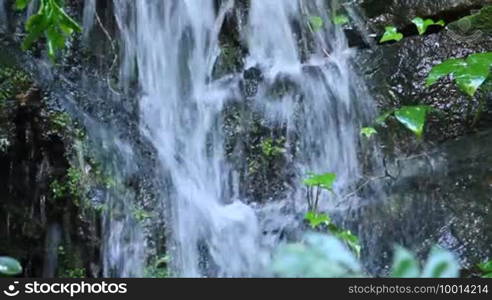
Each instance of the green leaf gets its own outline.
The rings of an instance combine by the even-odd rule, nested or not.
[[[425,123],[427,114],[430,110],[430,106],[421,105],[416,106],[406,106],[399,109],[394,112],[394,114],[397,120],[408,129],[414,133],[417,137],[421,137],[423,133]]]
[[[30,2],[32,0],[16,0],[15,7],[18,10],[24,10]]]
[[[326,173],[324,174],[309,174],[309,177],[304,180],[303,183],[308,186],[313,187],[320,187],[324,189],[332,191],[333,189],[333,185],[336,179],[336,174],[332,173]]]
[[[403,39],[403,34],[402,34],[398,32],[396,27],[392,26],[389,26],[385,27],[385,32],[382,37],[380,41],[380,43],[382,43],[390,41],[401,41],[399,40]]]
[[[365,127],[361,129],[361,135],[366,136],[364,137],[369,138],[371,137],[375,134],[377,134],[377,130],[375,128],[371,127]]]
[[[312,30],[315,32],[319,31],[323,28],[324,24],[323,20],[321,17],[317,16],[310,16],[309,19],[309,24]]]
[[[300,277],[305,278],[318,278],[359,277],[363,276],[362,269],[359,263],[353,254],[336,237],[315,233],[307,233],[301,243],[282,245],[275,251],[271,267],[274,274],[280,277],[296,278]]]
[[[451,59],[433,67],[426,81],[427,86],[431,85],[438,81],[442,76],[453,75],[457,85],[463,92],[472,97],[473,97],[478,90],[490,76],[490,69],[492,66],[492,52],[488,52],[484,53],[480,53],[471,55],[466,59]]]
[[[305,216],[305,221],[306,219],[309,223],[311,228],[314,229],[321,225],[326,225],[330,223],[331,221],[330,217],[328,215],[321,213],[312,212],[308,212]]]
[[[448,75],[453,74],[456,70],[466,66],[466,62],[465,62],[461,59],[451,59],[444,62],[433,67],[426,80],[426,85],[429,86],[435,83],[441,78]]]
[[[392,269],[391,272],[391,277],[396,278],[415,278],[419,277],[420,273],[420,269],[419,264],[417,260],[414,255],[403,247],[397,246],[395,250]]]
[[[427,19],[425,20],[419,17],[412,19],[412,23],[414,23],[418,29],[419,35],[424,35],[427,30],[429,26],[434,26],[432,25],[440,26],[444,26],[445,24],[446,23],[442,20],[440,20],[436,22],[435,21],[431,19]]]
[[[360,243],[359,238],[355,235],[349,230],[344,230],[340,229],[337,227],[332,233],[338,238],[344,242],[356,255],[358,257],[360,257],[361,251],[361,247]]]
[[[426,278],[456,278],[459,276],[460,264],[452,253],[438,247],[435,247],[431,250],[430,255],[424,268],[421,277]]]
[[[16,260],[12,258],[8,257],[0,257],[0,274],[3,275],[10,276],[14,276],[19,274],[22,272],[22,268],[19,262]]]
[[[340,15],[335,15],[333,18],[333,23],[337,25],[343,25],[349,23],[350,20],[349,20],[348,16],[342,14]]]
[[[478,264],[479,269],[484,273],[492,272],[492,260],[489,261],[484,263]]]

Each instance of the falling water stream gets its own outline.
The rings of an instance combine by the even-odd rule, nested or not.
[[[235,75],[235,80],[213,80],[213,70],[220,53],[219,36],[226,15],[234,13],[235,5],[234,0],[220,1],[200,0],[168,1],[150,0],[146,1],[114,0],[116,14],[122,37],[124,51],[122,74],[133,72],[135,62],[139,71],[141,129],[158,150],[160,166],[173,188],[162,200],[169,203],[173,242],[175,246],[172,255],[179,276],[242,276],[267,275],[265,269],[269,256],[269,249],[265,245],[256,211],[240,198],[236,188],[229,188],[230,181],[236,175],[224,152],[224,131],[221,116],[225,103],[240,96],[239,83],[241,74]],[[303,1],[251,0],[247,22],[240,31],[249,49],[245,67],[259,68],[265,79],[253,101],[270,122],[286,127],[288,132],[298,136],[298,155],[294,158],[299,177],[308,172],[335,172],[338,176],[336,190],[341,193],[360,176],[357,158],[358,130],[364,114],[371,114],[370,98],[360,95],[359,82],[350,67],[351,52],[340,29],[326,23],[328,30],[313,33],[308,29],[306,20],[311,12],[329,20],[330,9],[324,1]],[[266,91],[279,78],[287,78],[296,89],[274,100]],[[310,49],[298,41],[313,39],[316,45]],[[302,189],[299,185],[292,188],[292,197],[299,197]],[[307,58],[301,59],[302,53],[308,53]]]

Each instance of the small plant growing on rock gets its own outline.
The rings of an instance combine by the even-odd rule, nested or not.
[[[405,106],[399,109],[389,111],[385,113],[376,119],[376,123],[380,125],[384,125],[386,121],[390,118],[394,118],[401,124],[406,128],[414,133],[418,138],[422,137],[428,113],[434,109],[432,107],[425,105],[417,105],[415,106]]]
[[[307,188],[307,196],[306,194],[308,205],[308,210],[312,212],[317,212],[320,197],[323,190],[327,190],[328,191],[333,192],[333,185],[336,179],[336,174],[332,173],[317,174],[311,173],[303,182]]]
[[[424,35],[427,31],[430,26],[439,26],[443,27],[445,26],[445,22],[442,20],[437,21],[437,22],[431,19],[425,19],[418,17],[412,20],[412,23],[414,23],[418,29],[419,35]]]
[[[385,31],[381,39],[380,38],[380,43],[388,42],[391,41],[395,41],[397,42],[403,39],[403,37],[404,37],[402,33],[398,32],[398,29],[394,26],[387,26],[386,28],[385,26]]]

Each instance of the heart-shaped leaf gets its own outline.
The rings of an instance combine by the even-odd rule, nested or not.
[[[436,22],[434,20],[430,19],[425,19],[425,20],[419,17],[415,18],[411,21],[416,25],[420,36],[421,35],[425,34],[428,28],[428,27],[436,25],[439,26],[445,26],[445,22],[442,20],[440,20]]]
[[[396,27],[392,26],[389,26],[385,27],[385,32],[382,37],[380,41],[380,43],[382,43],[390,41],[400,41],[404,37],[402,33],[399,33]]]
[[[420,138],[422,136],[426,119],[427,114],[430,110],[430,106],[420,105],[415,106],[406,106],[396,110],[394,114],[397,120],[416,135]]]

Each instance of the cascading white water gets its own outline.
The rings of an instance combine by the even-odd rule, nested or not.
[[[168,174],[173,187],[170,198],[173,239],[177,247],[173,257],[181,276],[200,276],[213,269],[214,276],[247,276],[260,268],[261,254],[258,248],[259,229],[253,210],[236,199],[225,187],[232,172],[225,160],[220,115],[224,103],[233,91],[211,81],[211,73],[219,52],[218,35],[226,12],[232,8],[233,1],[225,1],[216,15],[213,1],[207,0],[163,1],[134,1],[114,0],[118,18],[125,40],[126,62],[130,63],[136,57],[142,94],[141,105],[142,128],[158,150],[162,166]],[[208,262],[213,262],[213,266],[203,266]],[[203,261],[205,256],[209,256],[210,260]]]
[[[225,102],[239,95],[238,80],[228,81],[227,86],[220,80],[212,80],[212,72],[220,51],[218,38],[225,15],[235,8],[233,0],[219,1],[220,7],[216,9],[214,0],[163,1],[159,0],[114,0],[116,15],[123,41],[121,78],[131,78],[137,68],[141,94],[140,105],[142,130],[153,143],[158,152],[162,169],[172,187],[163,200],[169,203],[173,246],[171,252],[179,276],[239,276],[268,275],[264,270],[270,254],[261,245],[262,234],[255,211],[238,198],[235,188],[229,188],[228,184],[235,175],[225,158],[224,147],[224,132],[221,115]],[[351,53],[340,29],[326,22],[324,31],[310,32],[307,25],[308,16],[317,15],[329,21],[331,8],[322,0],[309,1],[251,0],[248,22],[240,31],[249,48],[246,67],[258,67],[265,78],[255,98],[255,103],[269,120],[286,126],[289,132],[297,133],[299,153],[295,158],[300,179],[307,171],[320,172],[334,172],[338,174],[337,191],[341,192],[359,177],[357,146],[362,111],[371,111],[368,98],[358,93],[357,80],[350,66]],[[276,99],[266,91],[279,78],[288,78],[297,89]],[[307,47],[307,38],[315,41],[314,50]],[[301,187],[296,185],[298,201],[302,202]],[[301,59],[301,52],[311,52],[306,59]]]

